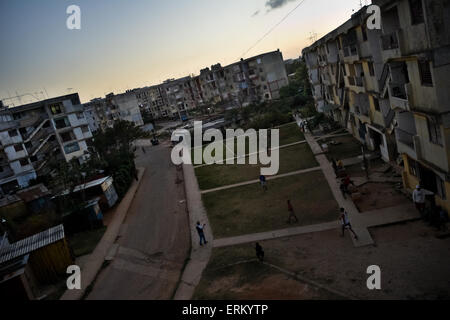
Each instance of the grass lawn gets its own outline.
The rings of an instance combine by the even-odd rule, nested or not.
[[[305,140],[304,134],[301,131],[297,124],[298,123],[293,123],[288,125],[280,127],[280,146],[281,146]]]
[[[304,134],[300,130],[296,123],[292,123],[281,127],[279,132],[280,136],[279,145],[280,146],[286,145],[305,140]],[[237,155],[237,139],[235,139],[234,146],[232,149],[234,154],[233,157]],[[223,156],[227,159],[227,152],[226,141],[223,144]],[[191,148],[191,158],[194,163],[194,151],[201,148]],[[248,140],[246,140],[245,153],[248,154],[249,152]],[[203,153],[207,145],[203,145],[202,148],[202,161],[203,159]],[[213,155],[215,154],[213,151]]]
[[[75,256],[78,257],[88,254],[92,253],[103,236],[107,228],[103,226],[103,228],[78,233],[69,237],[69,243],[74,252]]]
[[[206,190],[247,181],[259,179],[261,165],[241,165],[235,164],[233,165],[213,165],[196,168],[195,170],[199,185],[201,190]],[[309,146],[306,143],[285,148],[279,150],[280,163],[279,174],[316,167],[318,164]],[[248,157],[245,162],[248,163]]]
[[[332,221],[338,218],[338,206],[322,172],[313,172],[304,174],[268,181],[269,192],[264,193],[259,184],[255,184],[206,194],[202,195],[215,239],[288,228],[290,226],[287,222],[288,217],[287,200],[290,200],[301,223],[294,225],[312,225]]]
[[[320,141],[320,145],[324,144],[331,141],[335,141],[341,144],[335,146],[328,144],[329,148],[329,152],[327,153],[327,157],[330,161],[333,157],[337,160],[342,160],[352,158],[361,155],[361,143],[352,136],[345,136],[341,137],[337,137]]]

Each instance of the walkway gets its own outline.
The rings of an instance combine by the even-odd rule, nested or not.
[[[255,180],[253,180],[235,184],[202,191],[201,194],[205,194],[220,191],[234,188],[242,186],[251,185],[251,184],[260,183],[259,179]],[[304,170],[300,170],[284,174],[276,175],[277,176],[268,177],[267,180],[268,181],[274,180],[291,176],[307,173],[321,170],[321,167],[315,167],[313,168],[306,169]]]
[[[207,164],[197,165],[194,167],[195,169],[213,165],[218,164],[222,164],[226,163],[231,160],[234,160],[249,157],[249,156],[261,153],[261,151],[257,151],[259,152],[255,152],[239,156],[234,156],[236,157],[226,159],[224,160],[218,161],[212,164]],[[293,146],[304,144],[308,141],[304,140],[302,141],[300,141],[292,143],[277,147],[278,148],[271,148],[270,151],[279,150]]]
[[[192,244],[190,260],[188,262],[183,273],[179,286],[175,294],[174,300],[190,300],[194,293],[196,287],[200,281],[202,274],[208,263],[210,258],[212,249],[213,237],[206,211],[203,205],[200,191],[193,166],[184,164],[183,169],[185,186],[189,217],[191,228],[191,240]],[[205,233],[206,239],[209,241],[207,245],[202,247],[199,244],[199,238],[195,228],[197,221],[206,224]]]

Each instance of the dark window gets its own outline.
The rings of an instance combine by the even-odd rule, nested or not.
[[[83,113],[77,113],[77,118],[80,119],[84,119],[85,117]]]
[[[15,130],[12,130],[8,131],[9,138],[10,137],[14,137],[18,136],[18,134],[17,130],[13,129]]]
[[[23,145],[21,144],[17,144],[19,145],[14,145],[14,148],[16,152],[19,152],[24,150]]]
[[[63,132],[65,133],[61,133],[60,136],[63,142],[67,142],[70,141],[75,140],[73,136],[72,132]]]
[[[442,200],[446,200],[447,199],[446,195],[446,191],[445,182],[437,175],[436,174],[437,192],[437,193]]]
[[[374,97],[373,99],[374,103],[375,110],[377,111],[381,111],[379,103],[379,100],[378,99]]]
[[[60,129],[65,128],[69,126],[70,126],[70,124],[67,118],[65,118],[61,119],[55,120],[55,125],[57,129]]]
[[[18,162],[20,162],[20,164],[22,167],[25,166],[29,165],[29,163],[28,159],[22,159]]]
[[[374,63],[372,62],[368,62],[370,76],[375,76]]]
[[[419,23],[424,23],[424,13],[422,4],[422,0],[409,0],[410,9],[411,13],[411,21],[412,25],[421,24]]]
[[[418,62],[421,80],[423,86],[433,86],[433,80],[431,72],[430,62],[426,60],[422,60],[418,61]]]
[[[88,133],[89,131],[89,127],[88,126],[85,126],[81,127],[82,132],[84,133]]]
[[[442,136],[441,131],[440,125],[435,117],[428,117],[427,120],[428,120],[428,124],[430,139],[431,142],[438,145],[443,146]]]
[[[418,171],[417,162],[415,160],[408,158],[409,169],[409,173],[414,176],[417,177],[418,177]]]
[[[32,143],[31,142],[27,142],[26,144],[25,142],[25,146],[28,150],[29,149],[32,147]]]
[[[31,156],[30,159],[31,162],[37,162],[38,160],[37,156]]]

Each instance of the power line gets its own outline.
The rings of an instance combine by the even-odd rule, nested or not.
[[[240,58],[244,58],[246,54],[252,50],[255,47],[271,33],[282,23],[296,10],[307,0],[302,0],[298,5],[285,16],[273,27],[265,34],[264,34],[262,38],[255,42],[255,44],[251,46],[248,50],[244,52]]]

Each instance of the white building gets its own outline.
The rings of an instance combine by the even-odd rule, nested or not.
[[[84,113],[84,108],[81,104],[78,94],[72,94],[13,108],[4,108],[0,110],[0,190],[7,193],[18,188],[23,188],[29,186],[29,181],[37,178],[37,176],[47,174],[49,161],[54,160],[69,161],[75,158],[83,161],[87,158],[88,142],[93,137]]]

